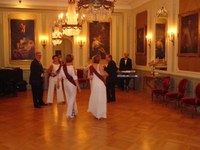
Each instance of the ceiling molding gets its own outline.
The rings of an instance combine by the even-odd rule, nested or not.
[[[134,9],[150,1],[153,1],[151,0],[134,0],[131,4],[131,8]]]
[[[62,10],[66,8],[68,4],[67,0],[22,0],[21,4],[20,2],[19,4],[18,0],[1,0],[0,3],[0,7],[3,8],[7,8],[24,9],[37,9],[54,10]],[[151,0],[117,0],[115,4],[115,9],[125,9],[130,10],[138,7],[146,3]]]

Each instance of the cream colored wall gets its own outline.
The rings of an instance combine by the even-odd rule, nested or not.
[[[178,26],[179,22],[178,18],[179,12],[179,1],[177,0],[153,0],[151,1],[146,3],[132,10],[132,19],[131,17],[132,23],[131,22],[132,25],[135,29],[135,20],[136,14],[146,10],[148,11],[148,22],[147,33],[153,34],[152,35],[152,40],[151,47],[147,47],[147,62],[150,62],[151,60],[155,60],[155,32],[156,16],[156,12],[163,6],[165,7],[168,12],[167,24],[167,28],[168,30],[173,29],[175,32],[175,41],[174,46],[166,37],[166,49],[167,71],[159,71],[157,72],[168,74],[179,76],[183,76],[195,78],[200,78],[200,73],[187,71],[182,71],[178,69],[178,59],[177,55],[178,51]],[[135,41],[135,30],[133,30],[132,35],[132,40],[134,44],[133,44],[131,49],[133,49],[132,56],[135,61],[135,54],[136,50]],[[137,65],[133,66],[137,69],[141,70],[150,71],[151,69],[148,64],[145,66],[141,66]]]
[[[151,47],[147,47],[147,62],[150,62],[151,60],[155,60],[155,34],[154,34],[155,32],[156,16],[157,11],[163,6],[165,7],[169,14],[167,23],[168,21],[167,29],[173,28],[177,26],[176,21],[174,18],[174,16],[178,15],[174,10],[178,9],[179,4],[178,1],[170,0],[153,0],[149,2],[148,2],[137,8],[135,8],[132,12],[133,16],[132,14],[133,25],[135,28],[136,24],[135,20],[137,14],[143,11],[147,10],[148,14],[148,19],[147,34],[152,34],[152,38]],[[175,46],[172,46],[172,43],[167,40],[166,43],[167,59],[170,58],[168,62],[168,71],[170,72],[172,69],[171,59],[174,55],[172,52],[174,51],[174,47],[175,49],[177,43],[175,43]],[[134,44],[133,48],[134,52],[133,51],[134,55],[136,51],[136,47],[135,43],[136,39],[135,38],[135,31],[134,29],[133,36],[133,40]],[[148,69],[150,69],[148,65],[148,64],[145,66],[134,66],[138,69],[150,70]],[[135,57],[135,56],[136,55],[132,56]]]
[[[130,39],[129,35],[130,31],[128,30],[131,28],[127,28],[130,17],[130,11],[120,10],[122,11],[117,10],[112,16],[112,18],[110,22],[111,24],[111,53],[113,56],[113,58],[117,63],[118,64],[121,57],[123,56],[123,52],[128,51],[126,52],[131,52],[130,45]],[[84,23],[83,28],[79,36],[80,37],[86,38],[86,43],[81,50],[78,44],[77,46],[76,39],[78,37],[74,37],[74,50],[75,60],[79,60],[77,61],[75,61],[76,66],[82,67],[86,67],[90,62],[89,57],[89,43],[88,38],[89,40],[89,34],[88,29],[89,23]],[[102,62],[105,63],[105,61]]]
[[[0,67],[21,67],[24,71],[24,78],[27,82],[29,78],[29,73],[30,61],[10,61],[10,31],[9,19],[13,18],[22,19],[35,19],[35,39],[36,51],[41,51],[43,56],[42,57],[42,62],[44,67],[46,68],[50,65],[52,60],[51,58],[54,53],[51,38],[51,33],[53,21],[57,18],[59,11],[55,10],[42,10],[32,9],[34,10],[28,9],[16,9],[6,8],[0,10]],[[132,34],[131,35],[132,29],[130,25],[130,21],[131,11],[123,10],[115,10],[115,12],[112,16],[111,23],[111,53],[113,56],[113,58],[118,64],[120,59],[125,51],[132,53],[131,46],[132,48],[132,38],[131,40]],[[72,46],[74,58],[74,63],[76,68],[82,67],[86,67],[90,63],[89,56],[89,44],[88,40],[89,36],[88,27],[89,23],[84,23],[83,28],[80,35],[73,38]],[[47,44],[45,48],[41,46],[40,40],[40,36],[47,36],[48,38]],[[85,38],[86,42],[82,49],[80,48],[76,39],[80,37]],[[102,62],[105,63],[105,61]]]
[[[46,48],[43,48],[41,44],[40,45],[40,41],[39,37],[43,35],[46,35],[50,37],[51,25],[53,20],[52,19],[54,14],[42,13],[44,12],[38,11],[26,11],[16,10],[12,10],[8,9],[10,10],[1,10],[0,13],[0,20],[2,20],[2,26],[1,30],[4,32],[1,32],[0,38],[2,38],[1,42],[0,40],[1,49],[0,51],[2,60],[1,58],[0,62],[1,66],[5,67],[9,66],[14,67],[20,67],[24,69],[28,69],[30,64],[30,61],[11,61],[10,58],[10,28],[9,19],[34,19],[35,21],[35,46],[36,51],[41,51],[43,55],[42,62],[46,67],[50,62],[52,60],[48,58],[51,58],[52,52],[52,47],[50,42],[48,41]]]

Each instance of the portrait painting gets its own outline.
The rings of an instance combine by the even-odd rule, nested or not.
[[[146,34],[145,27],[141,27],[143,28],[139,28],[135,31],[137,31],[136,36],[136,41],[137,39],[136,45],[137,50],[136,48],[136,54],[145,54],[146,48],[146,37],[145,39]]]
[[[92,56],[93,56],[97,54],[101,55],[101,58],[104,59],[105,59],[106,54],[110,54],[110,23],[108,22],[94,22],[89,24],[89,44],[90,42],[89,51],[89,57],[91,60]]]
[[[198,45],[199,37],[199,13],[197,12],[189,12],[191,13],[184,14],[179,16],[180,31],[178,32],[180,33],[179,38],[179,56],[194,56],[198,55],[199,51],[199,43]]]
[[[11,36],[10,34],[11,53],[10,51],[11,56],[11,60],[30,60],[34,59],[35,45],[35,21],[33,20],[25,20],[15,19],[11,19],[10,22],[10,30]]]
[[[55,50],[55,55],[60,56],[62,56],[62,51],[60,50]]]
[[[164,24],[156,24],[156,44],[155,42],[156,46],[155,44],[156,50],[156,57],[154,58],[163,59],[165,58],[165,41],[166,25]]]

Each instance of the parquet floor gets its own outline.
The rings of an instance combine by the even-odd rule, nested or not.
[[[154,102],[151,102],[149,94],[145,94],[137,91],[128,91],[130,92],[117,91],[117,103],[108,103],[108,118],[105,120],[96,120],[91,114],[86,112],[88,103],[89,91],[87,88],[77,95],[79,114],[76,119],[70,120],[66,119],[66,105],[56,104],[50,106],[46,106],[41,109],[35,109],[32,105],[32,101],[31,92],[19,93],[18,97],[12,98],[0,98],[0,150],[200,150],[200,117],[198,116],[193,118],[188,114],[183,114],[171,107],[162,105]],[[47,93],[45,91],[45,99]]]

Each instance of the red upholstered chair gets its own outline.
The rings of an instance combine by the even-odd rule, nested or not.
[[[186,79],[182,79],[179,83],[178,88],[178,92],[170,92],[166,93],[166,102],[169,101],[173,101],[177,103],[178,105],[179,106],[181,98],[183,98],[185,94],[187,86],[187,84],[188,80]]]
[[[77,75],[80,86],[82,84],[86,86],[84,87],[88,87],[88,78],[84,76],[84,69],[77,69]]]
[[[170,83],[170,77],[166,76],[168,77],[164,77],[162,83],[163,88],[162,86],[162,88],[158,88],[152,89],[152,102],[154,100],[154,96],[159,97],[157,96],[162,96],[162,100],[164,100],[165,94],[169,91]]]
[[[195,90],[195,94],[197,96],[193,98],[182,98],[181,100],[181,104],[182,108],[181,106],[182,109],[187,106],[191,107],[192,109],[193,107],[194,112],[193,110],[192,117],[194,113],[197,112],[197,109],[200,105],[200,83],[196,86]]]

